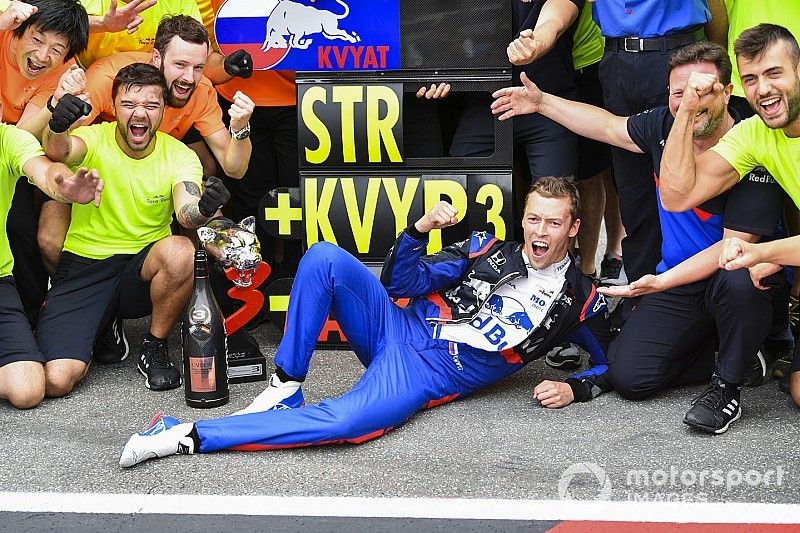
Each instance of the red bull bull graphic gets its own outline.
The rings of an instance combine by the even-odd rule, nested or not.
[[[243,48],[251,54],[255,69],[264,70],[273,69],[311,71],[328,70],[347,71],[400,69],[400,15],[399,0],[227,0],[217,12],[214,31],[221,51],[226,55]]]

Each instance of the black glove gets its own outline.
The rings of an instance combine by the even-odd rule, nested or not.
[[[253,72],[253,61],[251,55],[243,49],[239,49],[224,59],[224,69],[230,76],[239,77],[246,79],[251,77]]]
[[[227,189],[221,179],[214,176],[209,176],[204,182],[205,189],[198,203],[198,211],[205,217],[210,218],[231,198],[231,194]]]
[[[90,104],[71,94],[66,94],[60,98],[58,103],[52,112],[52,116],[49,122],[49,128],[55,133],[62,133],[66,131],[78,120],[84,116],[88,116],[91,112],[92,108]]]

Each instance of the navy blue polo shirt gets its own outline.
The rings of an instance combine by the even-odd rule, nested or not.
[[[633,37],[648,38],[664,36],[706,23],[712,18],[706,0],[596,0],[593,4],[593,18],[600,28],[603,37]]]
[[[767,237],[773,237],[779,229],[785,193],[764,168],[757,167],[739,181],[734,187],[693,209],[682,212],[671,212],[664,210],[661,204],[660,192],[656,189],[662,236],[662,259],[656,268],[656,273],[662,273],[721,240],[724,228]],[[627,127],[631,139],[646,154],[651,156],[655,173],[655,185],[658,186],[658,176],[665,143],[674,119],[667,106],[654,108],[628,118]],[[729,107],[729,112],[738,123],[739,118],[735,111]]]

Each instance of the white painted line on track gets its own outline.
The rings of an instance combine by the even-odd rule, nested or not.
[[[790,524],[800,522],[800,504],[660,502],[599,501],[595,500],[527,500],[493,499],[328,497],[294,497],[205,495],[0,492],[0,512],[70,513],[226,515],[355,517],[456,519],[612,521],[695,523],[735,523]]]

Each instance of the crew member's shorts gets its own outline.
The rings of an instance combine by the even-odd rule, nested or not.
[[[28,361],[45,362],[45,357],[40,351],[32,332],[21,302],[13,277],[9,276],[0,277],[0,367],[17,361]]]
[[[142,266],[152,245],[151,243],[136,254],[120,254],[101,260],[89,259],[64,251],[40,315],[37,331],[40,348],[47,361],[63,358],[80,360],[88,363],[92,355],[92,347],[95,340],[114,316],[121,318],[140,318],[151,314],[150,283],[142,280],[140,276]]]

